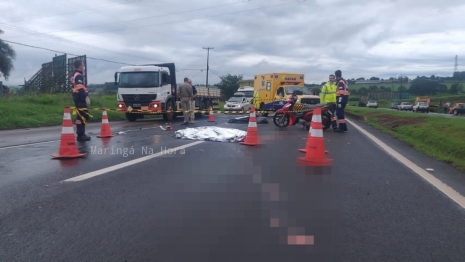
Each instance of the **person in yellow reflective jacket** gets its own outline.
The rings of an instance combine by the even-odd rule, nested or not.
[[[254,91],[253,100],[253,105],[257,111],[258,109],[259,111],[260,104],[260,100],[258,90],[256,90]]]
[[[328,104],[330,107],[329,111],[331,112],[332,116],[331,120],[332,126],[333,129],[337,129],[337,124],[335,116],[336,106],[336,97],[337,87],[335,81],[335,75],[331,74],[329,77],[329,81],[322,87],[320,99],[322,104]]]

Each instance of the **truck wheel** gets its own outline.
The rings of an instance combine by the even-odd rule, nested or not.
[[[130,113],[126,113],[126,119],[131,122],[133,122],[137,120],[138,119],[138,115],[136,114]]]
[[[163,116],[164,121],[173,121],[175,119],[176,113],[174,112],[175,108],[174,104],[172,100],[169,100],[166,106],[165,110],[167,111],[171,110],[173,112],[169,113],[164,113]]]
[[[453,113],[455,116],[458,116],[458,111],[456,110],[454,110]]]
[[[264,111],[264,103],[261,103],[260,106],[260,111]],[[266,113],[262,113],[262,116],[267,117],[268,115],[267,111]]]

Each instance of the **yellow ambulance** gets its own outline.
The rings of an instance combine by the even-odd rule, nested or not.
[[[311,88],[304,86],[304,74],[284,73],[269,73],[265,74],[255,75],[254,80],[254,88],[255,92],[254,101],[254,105],[258,110],[275,111],[283,107],[294,90],[300,90],[304,94],[298,97],[297,103],[312,104],[320,104],[320,97],[316,95],[313,95]]]

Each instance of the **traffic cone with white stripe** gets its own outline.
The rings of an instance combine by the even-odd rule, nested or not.
[[[257,145],[259,144],[258,135],[258,130],[257,126],[255,109],[254,107],[250,108],[252,109],[250,114],[248,128],[244,143],[242,141],[241,144],[248,145]]]
[[[86,153],[79,153],[77,148],[76,139],[75,135],[69,107],[65,107],[64,112],[61,137],[59,150],[59,154],[52,154],[51,156],[56,159],[61,158],[76,158],[81,157],[86,155]]]
[[[323,132],[323,127],[321,117],[321,108],[316,108],[314,113],[310,127],[307,141],[305,151],[306,151],[306,155],[297,159],[297,164],[302,164],[306,166],[332,166],[332,159],[326,158],[325,154],[325,150]]]
[[[213,113],[212,107],[210,107],[209,113],[209,117],[208,122],[215,122],[214,116]]]
[[[316,110],[314,111],[311,123],[312,124],[313,122],[320,123],[322,124],[321,109],[318,111]],[[301,152],[306,153],[307,151],[306,147],[307,149],[310,145],[308,144],[312,142],[311,138],[310,140],[311,135],[311,131],[312,129],[310,127],[307,140],[307,143],[304,149],[297,149]],[[325,153],[328,153],[328,150],[325,150]]]
[[[96,136],[99,138],[106,138],[116,136],[110,132],[110,125],[108,119],[106,108],[103,108],[102,117],[101,131],[100,135]]]

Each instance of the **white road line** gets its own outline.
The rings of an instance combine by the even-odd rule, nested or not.
[[[42,142],[32,143],[17,145],[14,146],[0,147],[0,151],[2,149],[8,149],[20,147],[35,145],[44,144],[55,142],[57,142],[61,140],[56,140],[54,141],[50,141]]]
[[[161,156],[165,153],[161,152],[160,152],[155,154],[143,157],[136,159],[123,163],[105,168],[85,174],[68,179],[61,181],[62,182],[74,182],[81,181],[107,173],[133,165]],[[192,143],[191,143],[171,149],[172,151],[176,151],[197,145],[202,143],[206,141],[197,141]]]
[[[446,184],[429,173],[417,165],[406,158],[374,136],[362,128],[351,121],[346,119],[346,121],[382,148],[389,154],[395,158],[416,173],[451,199],[463,208],[465,208],[465,197]]]

